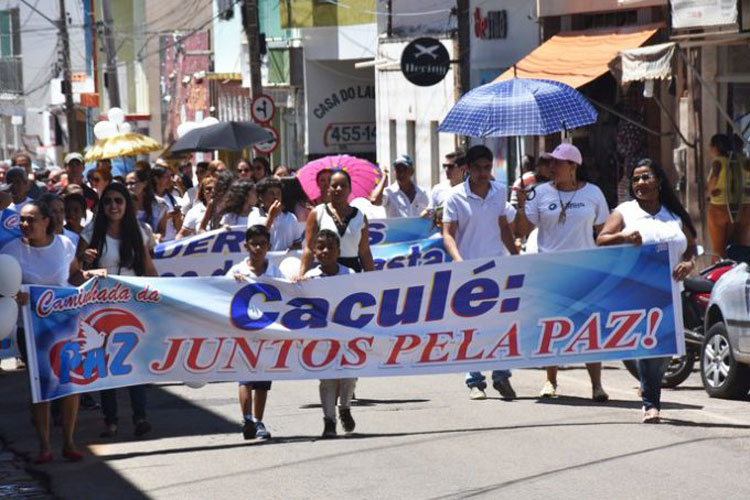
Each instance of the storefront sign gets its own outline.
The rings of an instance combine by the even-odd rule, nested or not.
[[[407,80],[418,86],[432,86],[442,81],[450,68],[450,56],[444,45],[437,39],[425,37],[414,40],[405,47],[401,59],[401,70]]]
[[[375,149],[375,97],[374,72],[372,68],[355,69],[350,61],[315,61],[306,61],[307,138],[308,154],[328,154],[365,152],[372,153]]]
[[[672,27],[677,29],[683,28],[708,27],[735,24],[738,22],[737,0],[673,0],[670,2],[672,11]]]

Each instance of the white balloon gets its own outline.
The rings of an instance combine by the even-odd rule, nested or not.
[[[15,296],[19,291],[22,281],[22,270],[20,265],[14,257],[4,254],[0,254],[0,268],[2,271],[0,274],[0,296],[11,297]]]
[[[191,381],[189,382],[184,382],[185,385],[193,389],[198,389],[204,387],[206,384],[206,382],[201,382]]]
[[[108,120],[116,124],[116,125],[120,125],[125,122],[125,112],[121,108],[117,107],[113,107],[108,110],[107,115]]]
[[[116,124],[112,122],[108,121],[101,121],[96,123],[94,127],[94,134],[98,140],[103,140],[113,136],[117,134],[118,129]]]
[[[128,122],[124,122],[118,126],[119,132],[125,134],[123,133],[128,133],[132,132],[132,125]]]
[[[16,329],[16,325],[18,314],[18,306],[15,300],[10,297],[0,297],[0,341],[11,335]]]
[[[205,127],[213,125],[220,123],[220,122],[217,118],[213,117],[208,117],[203,119],[200,123],[200,127]]]
[[[294,256],[290,256],[283,259],[279,264],[279,269],[282,273],[286,279],[292,279],[299,275],[301,261],[298,257]]]

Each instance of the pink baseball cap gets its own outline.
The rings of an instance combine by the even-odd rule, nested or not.
[[[542,156],[546,158],[568,161],[581,165],[582,163],[582,156],[578,148],[571,144],[566,144],[564,143],[559,145],[550,153],[544,153]]]

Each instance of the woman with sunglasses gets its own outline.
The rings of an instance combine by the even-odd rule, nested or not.
[[[55,234],[54,216],[48,204],[41,200],[35,200],[24,206],[20,213],[20,228],[23,236],[9,242],[2,248],[1,253],[13,256],[20,264],[22,271],[22,282],[26,285],[41,285],[58,286],[79,285],[92,276],[103,275],[101,271],[81,271],[76,255],[76,248],[69,239],[61,235]],[[75,394],[62,398],[63,457],[72,461],[79,461],[83,459],[83,453],[78,451],[73,438],[79,405],[79,396]],[[33,463],[40,464],[48,463],[53,460],[50,441],[50,402],[32,404],[32,418],[39,440],[39,454]],[[26,358],[26,343],[23,331],[19,329],[18,344],[22,357]],[[19,305],[25,305],[29,299],[28,293],[19,292],[16,298]]]
[[[156,166],[151,169],[150,174],[151,181],[154,192],[166,206],[167,212],[165,229],[161,241],[170,241],[174,240],[181,227],[183,220],[181,206],[178,201],[181,197],[180,193],[173,192],[174,186],[171,169],[159,166]]]
[[[695,242],[696,231],[688,214],[675,194],[662,168],[650,159],[643,159],[637,165],[630,178],[630,194],[633,200],[621,204],[611,213],[597,239],[597,245],[602,246],[624,244],[640,245],[646,243],[675,242],[681,260],[673,271],[673,278],[678,281],[684,280],[695,268],[696,247]],[[642,423],[658,423],[660,418],[661,381],[670,360],[666,358],[638,359],[638,369],[641,385],[643,408]]]
[[[97,167],[90,172],[88,176],[89,183],[100,198],[104,190],[112,181],[111,166],[108,161],[101,161],[97,163]]]
[[[534,228],[538,226],[537,247],[539,253],[550,253],[559,251],[592,248],[596,246],[594,238],[600,231],[609,214],[609,208],[602,192],[597,186],[584,180],[582,168],[582,156],[578,148],[570,144],[560,144],[547,157],[551,158],[550,182],[535,187],[533,200],[529,198],[524,190],[516,190],[518,207],[516,228],[522,237],[526,237]],[[609,398],[601,384],[601,363],[586,363],[592,387],[592,399],[597,402],[606,402]],[[549,398],[557,396],[557,377],[558,367],[552,366],[546,368],[547,379],[540,393],[541,398]]]
[[[148,235],[143,226],[137,221],[135,205],[125,186],[114,183],[108,186],[103,193],[93,222],[87,226],[81,236],[88,242],[88,248],[84,254],[84,261],[93,267],[105,268],[108,274],[130,276],[158,276],[146,245]],[[135,436],[141,436],[151,431],[151,426],[146,419],[145,407],[146,403],[145,385],[129,387]],[[115,390],[106,390],[101,392],[101,402],[104,415],[106,428],[100,437],[114,437],[118,431],[117,402]]]
[[[242,157],[236,164],[237,178],[241,180],[249,181],[253,182],[253,169],[251,161]]]
[[[216,181],[215,177],[205,176],[200,182],[195,200],[192,207],[188,211],[185,216],[182,226],[175,239],[181,239],[197,233],[206,212]]]
[[[136,170],[127,174],[125,184],[130,194],[136,208],[136,217],[138,222],[148,224],[151,229],[157,242],[161,240],[166,230],[168,208],[164,202],[160,202],[154,192],[149,177],[149,172],[146,170]]]
[[[220,228],[220,223],[226,195],[229,189],[235,180],[234,174],[229,171],[222,171],[217,175],[213,190],[206,206],[206,210],[200,223],[198,232],[202,232]]]

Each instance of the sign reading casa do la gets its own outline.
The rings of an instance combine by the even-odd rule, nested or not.
[[[407,80],[418,86],[432,86],[443,80],[450,67],[450,57],[448,51],[438,39],[423,37],[413,41],[404,48],[401,59],[401,70]]]

